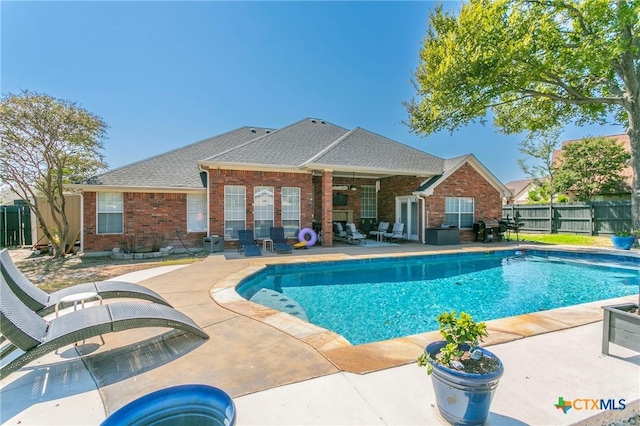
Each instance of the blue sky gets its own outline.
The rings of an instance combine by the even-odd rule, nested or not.
[[[407,115],[402,103],[415,95],[410,80],[427,27],[427,17],[435,2],[33,2],[4,1],[0,3],[1,25],[0,88],[4,94],[26,89],[74,101],[104,119],[109,126],[104,154],[111,169],[246,125],[279,128],[306,117],[317,117],[350,129],[356,125],[443,158],[473,153],[503,182],[525,177],[517,166],[519,136],[498,134],[491,126],[471,125],[452,134],[445,132],[423,137],[412,134],[402,122]],[[621,126],[567,127],[562,139],[623,133]],[[445,7],[457,7],[458,3],[448,2]]]

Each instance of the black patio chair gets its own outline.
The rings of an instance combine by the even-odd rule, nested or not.
[[[162,296],[147,288],[138,284],[122,281],[105,281],[85,283],[72,286],[50,293],[46,293],[29,280],[17,267],[11,258],[7,249],[1,249],[0,254],[0,262],[2,273],[8,285],[19,299],[28,307],[39,315],[44,316],[53,312],[58,304],[62,307],[72,305],[59,302],[63,297],[81,293],[95,293],[103,299],[118,298],[129,298],[140,299],[171,306]]]
[[[89,307],[60,316],[49,321],[42,318],[20,300],[12,290],[2,275],[0,275],[0,328],[4,337],[9,341],[0,352],[0,359],[3,359],[18,348],[25,352],[0,368],[0,380],[6,376],[39,357],[75,342],[113,332],[117,332],[135,328],[162,327],[180,330],[194,334],[205,339],[210,338],[196,323],[187,316],[171,307],[154,303],[120,302]]]
[[[293,247],[289,245],[284,235],[284,227],[270,227],[270,237],[273,242],[274,246],[277,253],[292,253]]]
[[[238,230],[238,251],[243,252],[245,256],[261,256],[262,254],[260,249],[255,240],[254,234],[253,230]]]

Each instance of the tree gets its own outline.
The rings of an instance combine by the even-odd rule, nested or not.
[[[553,197],[556,193],[554,174],[553,153],[559,146],[559,137],[561,129],[558,127],[551,128],[529,133],[525,140],[520,143],[519,150],[520,152],[537,161],[537,164],[530,165],[526,159],[519,159],[518,163],[522,171],[532,179],[538,186],[537,191],[533,192],[529,191],[529,201],[536,203],[549,203],[553,201]]]
[[[577,199],[581,201],[592,201],[596,195],[611,194],[618,194],[627,190],[622,173],[630,158],[629,153],[625,151],[624,147],[613,139],[603,138],[585,138],[585,139],[564,144],[560,161],[555,170],[555,177],[557,189],[561,192],[572,191]]]
[[[64,256],[69,230],[66,208],[64,184],[76,182],[94,175],[107,168],[100,151],[103,147],[102,142],[106,135],[106,125],[103,120],[72,102],[24,90],[18,94],[3,94],[0,104],[0,180],[29,205],[45,235],[52,244],[56,256]],[[50,209],[54,225],[48,225],[43,214],[44,207],[38,197],[43,197]]]
[[[418,96],[405,104],[409,114],[407,123],[414,132],[428,134],[445,129],[451,131],[475,121],[486,122],[491,112],[495,127],[506,133],[540,130],[568,123],[604,123],[611,119],[626,126],[631,142],[631,164],[633,169],[632,202],[633,228],[640,228],[640,41],[640,0],[470,0],[462,5],[458,13],[436,9],[429,17],[429,26],[413,81]]]

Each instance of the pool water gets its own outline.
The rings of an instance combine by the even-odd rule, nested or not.
[[[478,322],[639,293],[640,280],[640,259],[534,250],[523,253],[519,251],[423,256],[398,259],[393,258],[283,265],[272,265],[244,280],[237,288],[238,293],[248,299],[299,317],[340,334],[353,344],[359,344],[389,339],[439,329],[435,319],[439,313],[452,310],[469,312]]]

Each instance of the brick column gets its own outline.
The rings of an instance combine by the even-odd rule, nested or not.
[[[322,178],[322,213],[323,247],[332,247],[332,220],[333,200],[332,196],[333,192],[332,193],[333,178],[332,171],[323,171]]]

